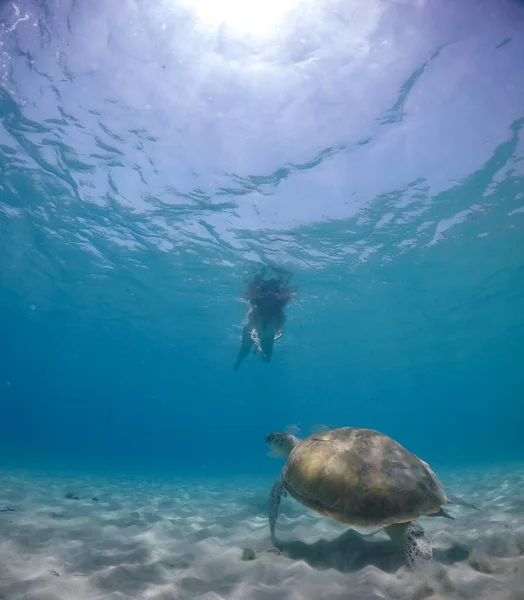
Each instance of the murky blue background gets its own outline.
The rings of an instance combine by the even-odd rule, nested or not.
[[[206,0],[0,2],[0,461],[5,464],[212,474],[272,471],[277,467],[265,455],[264,435],[297,422],[306,434],[313,424],[365,426],[384,431],[433,464],[454,465],[523,460],[524,383],[524,3],[515,1],[440,0],[265,2],[247,9],[224,2],[222,15]],[[293,271],[300,297],[289,305],[287,328],[270,365],[251,355],[237,372],[232,371],[247,305],[239,299],[246,279],[258,264],[275,262]]]

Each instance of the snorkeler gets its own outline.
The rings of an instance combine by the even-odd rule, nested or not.
[[[242,361],[249,353],[254,343],[255,353],[259,352],[265,362],[270,362],[272,357],[274,342],[283,335],[285,320],[284,308],[289,301],[296,296],[296,292],[289,284],[292,274],[286,271],[272,267],[272,269],[276,274],[276,278],[263,279],[268,267],[263,267],[249,283],[243,296],[250,304],[247,316],[247,323],[243,329],[241,347],[233,369],[238,370]]]

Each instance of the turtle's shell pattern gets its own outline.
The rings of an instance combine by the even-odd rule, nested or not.
[[[388,436],[373,430],[357,428],[339,428],[319,434],[314,434],[305,439],[290,453],[282,474],[284,487],[296,500],[319,513],[344,523],[366,526],[408,522],[422,515],[438,513],[447,500],[442,485],[428,465]]]

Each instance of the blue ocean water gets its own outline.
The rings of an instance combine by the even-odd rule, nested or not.
[[[385,432],[436,467],[516,463],[523,460],[524,380],[524,4],[516,1],[439,0],[267,2],[245,9],[238,3],[171,0],[104,2],[14,0],[0,3],[0,458],[3,467],[219,477],[235,474],[275,474],[282,466],[266,457],[265,435],[296,423],[306,436],[314,425],[371,427]],[[249,278],[263,263],[291,270],[299,295],[286,307],[287,327],[269,364],[252,355],[234,372],[247,305],[240,297]]]

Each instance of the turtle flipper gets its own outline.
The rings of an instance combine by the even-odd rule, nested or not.
[[[281,497],[287,495],[283,487],[283,483],[282,476],[279,476],[276,480],[271,490],[269,502],[269,523],[272,543],[275,544],[275,530],[280,507]]]
[[[433,553],[431,543],[424,531],[423,527],[416,521],[411,521],[407,525],[403,535],[403,548],[406,561],[412,568],[416,568],[430,562],[433,557]]]
[[[447,499],[449,504],[455,504],[459,505],[479,511],[482,510],[473,504],[468,502],[457,496],[447,493]]]

